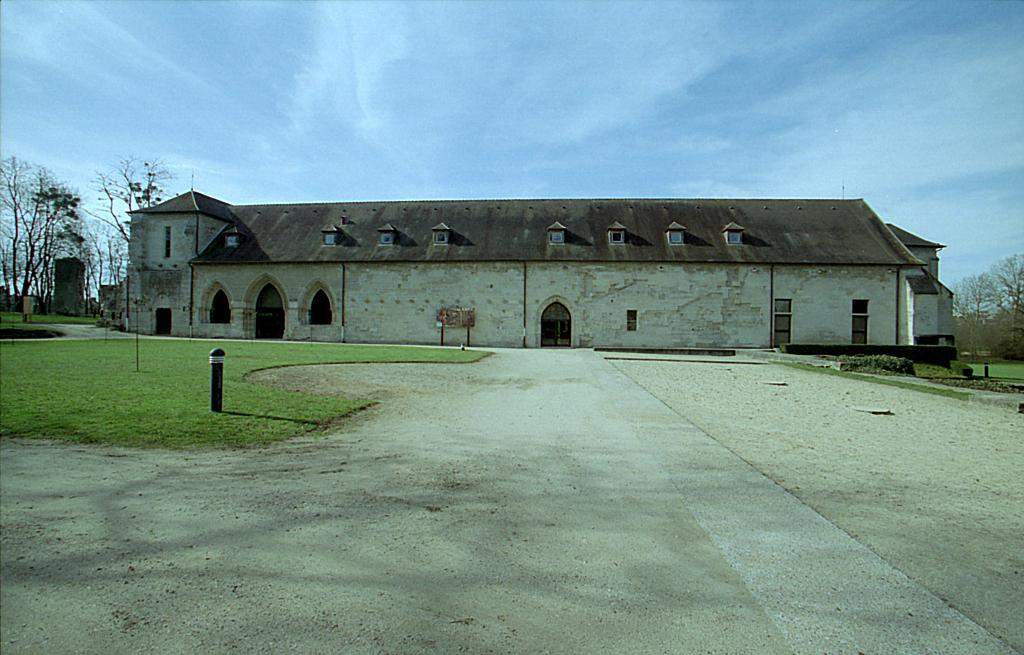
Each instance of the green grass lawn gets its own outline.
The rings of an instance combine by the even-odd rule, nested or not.
[[[994,362],[989,362],[989,373],[990,377],[1017,381],[1024,381],[1024,362],[1014,361],[998,361]],[[984,374],[984,362],[979,362],[968,364],[973,368],[975,377],[982,377]]]
[[[0,343],[0,435],[60,439],[74,442],[182,449],[252,446],[281,440],[316,428],[369,404],[355,387],[345,396],[316,396],[270,388],[245,381],[243,376],[254,369],[293,364],[376,362],[472,362],[488,354],[483,352],[408,347],[141,339],[141,371],[136,373],[134,339]],[[224,414],[209,412],[209,350],[219,346],[227,352],[224,383]]]
[[[32,314],[31,319],[32,323],[49,324],[72,324],[95,325],[97,321],[97,317],[87,316],[68,316],[57,314]],[[12,312],[0,312],[0,324],[15,323],[22,325],[22,318],[20,313]]]
[[[867,382],[906,389],[964,400],[971,398],[969,393],[952,389],[943,389],[900,380],[851,372],[841,371],[835,369],[794,362],[773,362],[773,363],[802,370],[824,374],[857,379]]]

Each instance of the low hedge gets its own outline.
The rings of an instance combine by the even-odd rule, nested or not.
[[[840,356],[839,360],[842,364],[841,370],[901,374],[911,376],[915,375],[914,363],[910,359],[885,355],[855,355],[853,356]]]
[[[948,368],[951,362],[957,358],[957,350],[955,346],[919,345],[845,344],[818,344],[790,343],[781,345],[782,352],[799,355],[828,355],[833,356],[874,355],[886,355],[905,358],[916,362],[936,364]]]

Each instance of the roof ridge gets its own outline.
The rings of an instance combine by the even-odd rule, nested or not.
[[[844,203],[863,202],[862,198],[839,199],[831,198],[758,198],[692,197],[688,198],[676,197],[623,197],[589,198],[483,198],[411,199],[333,201],[323,201],[227,204],[232,207],[261,207],[343,205],[397,204],[402,203],[408,204],[505,202],[692,202],[835,202]]]

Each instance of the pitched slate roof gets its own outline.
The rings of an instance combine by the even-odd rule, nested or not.
[[[930,241],[909,232],[891,223],[886,223],[887,226],[904,245],[908,247],[919,247],[936,248],[941,249],[946,247],[945,245]]]
[[[142,208],[129,213],[135,214],[178,213],[199,212],[227,222],[234,222],[231,213],[231,207],[228,203],[195,191],[190,191],[148,208]]]
[[[222,206],[246,239],[237,248],[228,248],[217,238],[194,261],[203,263],[256,262],[430,261],[577,261],[732,262],[758,264],[836,264],[921,265],[863,200],[664,199],[591,199],[402,201],[290,204],[230,205],[190,191],[199,211],[206,213]],[[745,225],[745,244],[729,246],[720,236],[722,227],[732,222]],[[431,227],[441,222],[451,227],[450,248],[432,248]],[[338,246],[323,247],[320,232],[324,224],[337,224],[342,237]],[[609,225],[617,222],[627,227],[626,243],[612,247],[605,236]],[[668,246],[665,232],[671,224],[686,225],[684,246]],[[396,232],[395,246],[379,247],[377,234],[382,225],[392,225]],[[545,235],[553,223],[566,226],[565,244],[551,245]],[[180,196],[143,213],[174,211],[163,206],[189,206]]]

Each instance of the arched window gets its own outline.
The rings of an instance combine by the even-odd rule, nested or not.
[[[332,310],[329,298],[321,288],[315,294],[310,304],[309,315],[309,323],[312,325],[328,325],[332,323]]]
[[[231,319],[231,314],[230,305],[227,297],[223,290],[218,290],[214,296],[211,304],[209,318],[209,323],[230,323]]]

